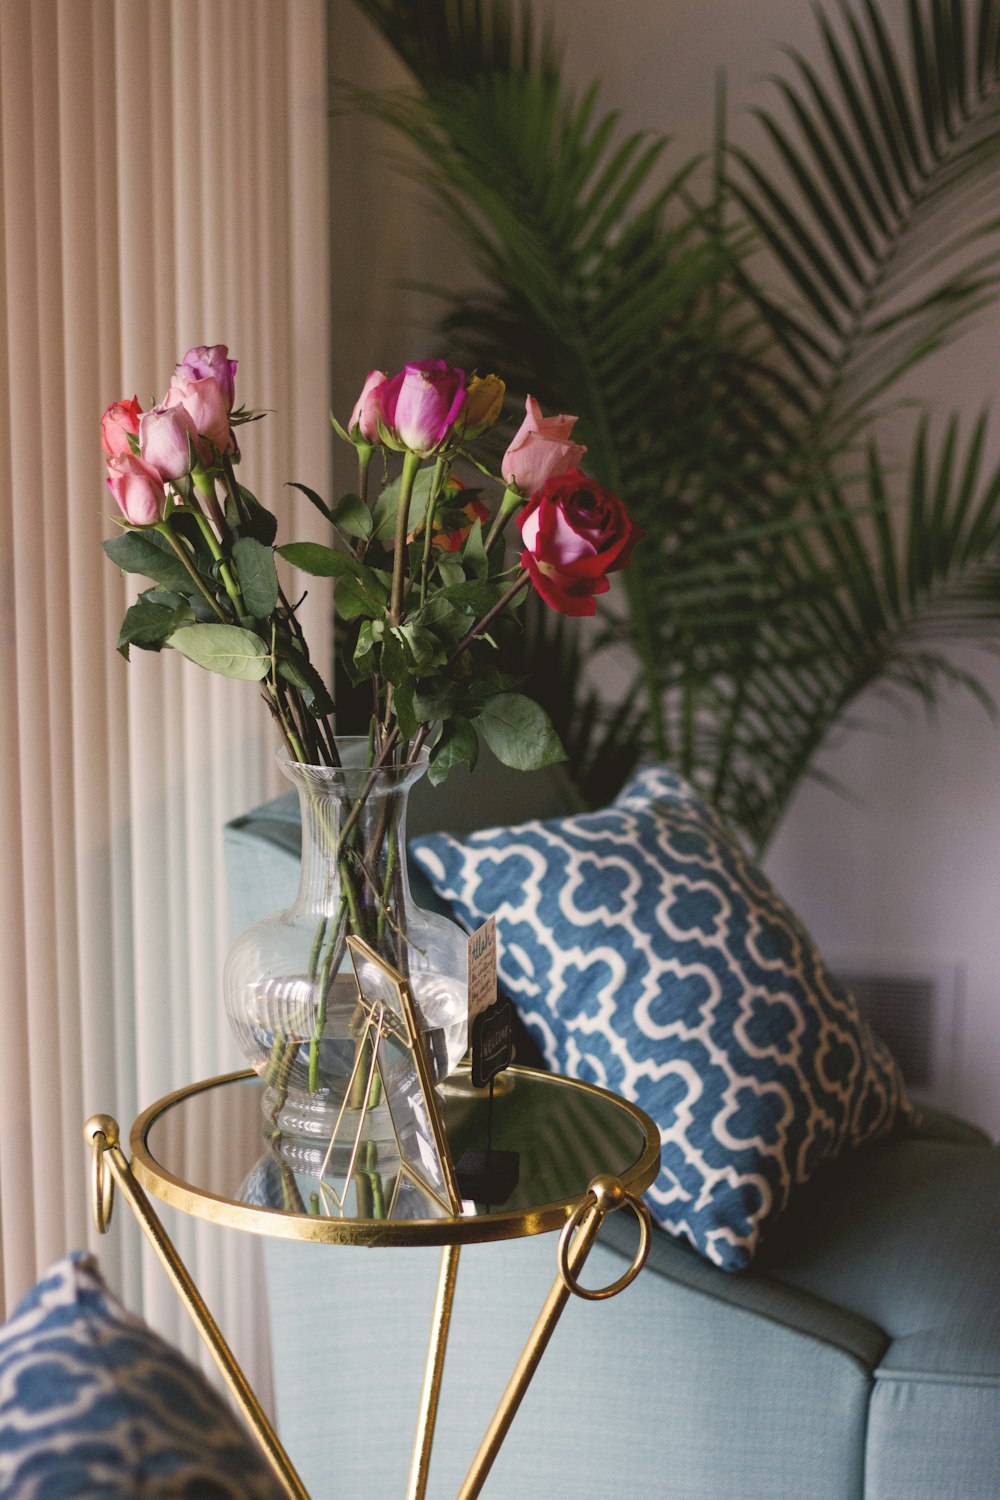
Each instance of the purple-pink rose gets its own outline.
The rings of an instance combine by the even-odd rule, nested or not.
[[[379,388],[378,396],[384,424],[402,447],[424,458],[434,453],[446,442],[465,403],[465,373],[437,359],[409,364]]]
[[[517,517],[524,546],[520,559],[536,589],[550,607],[569,616],[587,616],[596,614],[595,596],[609,589],[607,574],[626,567],[642,531],[630,521],[619,497],[575,469],[550,479]]]
[[[569,439],[578,418],[569,415],[543,416],[537,401],[530,394],[526,400],[526,415],[520,428],[506,451],[501,464],[501,475],[508,486],[516,486],[524,495],[532,495],[550,479],[576,467],[587,450]]]
[[[233,445],[228,416],[228,411],[221,386],[214,376],[195,377],[189,374],[183,365],[178,365],[163,403],[166,408],[181,406],[188,412],[199,435],[209,440],[221,454],[230,451]]]
[[[183,373],[196,381],[210,376],[218,382],[227,412],[231,411],[234,402],[237,361],[228,358],[228,346],[221,345],[197,346],[187,351],[176,369],[177,374]]]
[[[134,526],[148,526],[161,521],[166,503],[166,494],[162,480],[157,470],[140,458],[130,452],[117,454],[108,460],[107,485],[127,520]]]
[[[367,376],[348,423],[348,434],[354,434],[356,427],[365,441],[372,445],[380,443],[379,420],[382,415],[379,392],[389,379],[385,371],[373,370]]]
[[[199,452],[198,433],[191,415],[183,405],[155,407],[141,415],[139,425],[140,454],[143,460],[157,471],[163,481],[175,480],[190,472],[192,465],[192,451],[195,459],[210,460],[212,453]]]

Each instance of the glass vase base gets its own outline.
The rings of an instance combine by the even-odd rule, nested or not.
[[[343,1106],[343,1094],[338,1097],[332,1090],[323,1090],[313,1093],[292,1089],[281,1091],[275,1086],[267,1086],[261,1098],[261,1112],[269,1127],[281,1136],[308,1143],[322,1153],[336,1129],[338,1145],[354,1143],[361,1125],[360,1138],[363,1143],[369,1142],[395,1149],[396,1139],[389,1110],[384,1100],[365,1109],[363,1122],[359,1122],[359,1110]]]

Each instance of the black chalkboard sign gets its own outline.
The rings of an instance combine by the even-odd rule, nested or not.
[[[485,1087],[497,1074],[510,1065],[513,1059],[513,1011],[510,1002],[505,999],[498,999],[485,1011],[475,1017],[472,1027],[471,1040],[471,1076],[473,1085],[478,1088]]]

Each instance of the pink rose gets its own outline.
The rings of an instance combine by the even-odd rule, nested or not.
[[[620,498],[575,469],[549,479],[518,516],[524,549],[520,558],[540,596],[553,608],[563,614],[580,616],[596,614],[595,596],[610,587],[606,574],[626,566],[642,531],[630,522]]]
[[[518,432],[507,449],[501,464],[501,475],[508,486],[515,486],[525,495],[532,495],[550,479],[576,467],[587,449],[569,440],[577,420],[576,416],[562,415],[543,417],[537,401],[529,395],[526,400],[526,415]]]
[[[144,462],[156,470],[163,481],[175,480],[190,472],[192,465],[192,448],[196,459],[206,459],[204,452],[199,453],[198,435],[193,419],[184,406],[158,406],[141,415],[139,427],[140,453]],[[212,458],[209,450],[207,460]]]
[[[222,388],[213,375],[195,378],[186,373],[183,365],[178,365],[163,403],[166,408],[182,406],[189,414],[199,435],[208,439],[221,454],[231,450],[232,437]]]
[[[176,374],[184,374],[197,381],[210,376],[218,382],[227,412],[232,410],[235,392],[235,378],[238,362],[229,358],[227,345],[201,345],[188,350],[176,368]]]
[[[166,501],[166,494],[159,472],[142,459],[130,453],[121,453],[108,460],[107,484],[127,520],[134,526],[148,526],[161,521]]]
[[[353,409],[348,426],[348,433],[353,434],[356,428],[360,430],[361,437],[370,444],[379,444],[381,440],[378,429],[379,419],[382,414],[378,393],[388,380],[387,372],[372,370],[367,376],[361,393]]]
[[[427,457],[439,449],[450,435],[455,422],[465,403],[465,373],[439,360],[408,364],[379,389],[379,398],[384,424],[389,428],[402,447],[422,457]]]
[[[130,402],[118,401],[109,406],[103,414],[101,419],[102,435],[102,445],[105,453],[109,458],[132,451],[128,439],[129,435],[138,435],[141,410],[136,396]]]

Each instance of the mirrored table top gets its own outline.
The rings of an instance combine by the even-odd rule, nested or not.
[[[514,1067],[497,1076],[491,1126],[487,1090],[475,1090],[464,1068],[443,1085],[445,1121],[452,1155],[457,1163],[467,1149],[510,1151],[518,1153],[518,1182],[502,1204],[465,1201],[460,1217],[445,1213],[430,1199],[392,1193],[399,1166],[391,1138],[362,1141],[353,1178],[344,1193],[344,1155],[327,1154],[325,1143],[277,1134],[262,1113],[264,1086],[254,1073],[234,1074],[190,1086],[155,1103],[138,1118],[131,1132],[132,1171],[146,1192],[193,1215],[274,1237],[368,1245],[441,1244],[495,1240],[560,1229],[597,1175],[610,1172],[635,1194],[649,1186],[659,1169],[660,1145],[655,1125],[643,1111],[606,1091],[555,1075]]]

